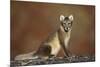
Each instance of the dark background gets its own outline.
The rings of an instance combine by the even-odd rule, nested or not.
[[[71,39],[70,40],[68,49],[74,54],[77,55],[94,55],[95,53],[95,8],[94,6],[84,5],[85,6],[80,5],[76,5],[60,4],[41,3],[35,2],[25,2],[11,1],[11,34],[11,40],[10,38],[11,44],[11,60],[13,60],[15,56],[21,54],[30,52],[38,49],[38,48],[41,43],[41,42],[45,41],[45,40],[50,34],[51,33],[56,31],[59,27],[60,23],[59,16],[62,14],[66,16],[73,14],[74,18],[73,27],[71,35]],[[63,56],[63,55],[62,48],[58,55],[59,56]]]

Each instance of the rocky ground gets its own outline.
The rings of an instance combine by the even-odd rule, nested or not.
[[[64,58],[60,57],[50,58],[46,60],[38,58],[39,59],[29,59],[23,60],[11,61],[11,67],[25,66],[38,65],[51,64],[55,64],[66,63],[70,63],[83,62],[91,62],[95,61],[95,56],[72,56],[70,57]]]

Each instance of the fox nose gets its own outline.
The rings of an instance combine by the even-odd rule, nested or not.
[[[64,28],[65,32],[68,32],[68,28]]]

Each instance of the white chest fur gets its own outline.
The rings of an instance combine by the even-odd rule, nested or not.
[[[66,36],[64,41],[66,49],[68,47],[68,43],[70,38],[70,34],[69,36]]]
[[[67,32],[66,33],[61,25],[60,28],[60,34],[58,34],[62,37],[61,38],[63,41],[66,47],[68,46],[68,43],[70,38],[71,30],[70,30]]]

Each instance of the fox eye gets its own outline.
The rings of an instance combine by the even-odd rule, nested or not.
[[[62,23],[65,24],[67,23]]]
[[[71,25],[71,23],[68,23],[68,25]]]

